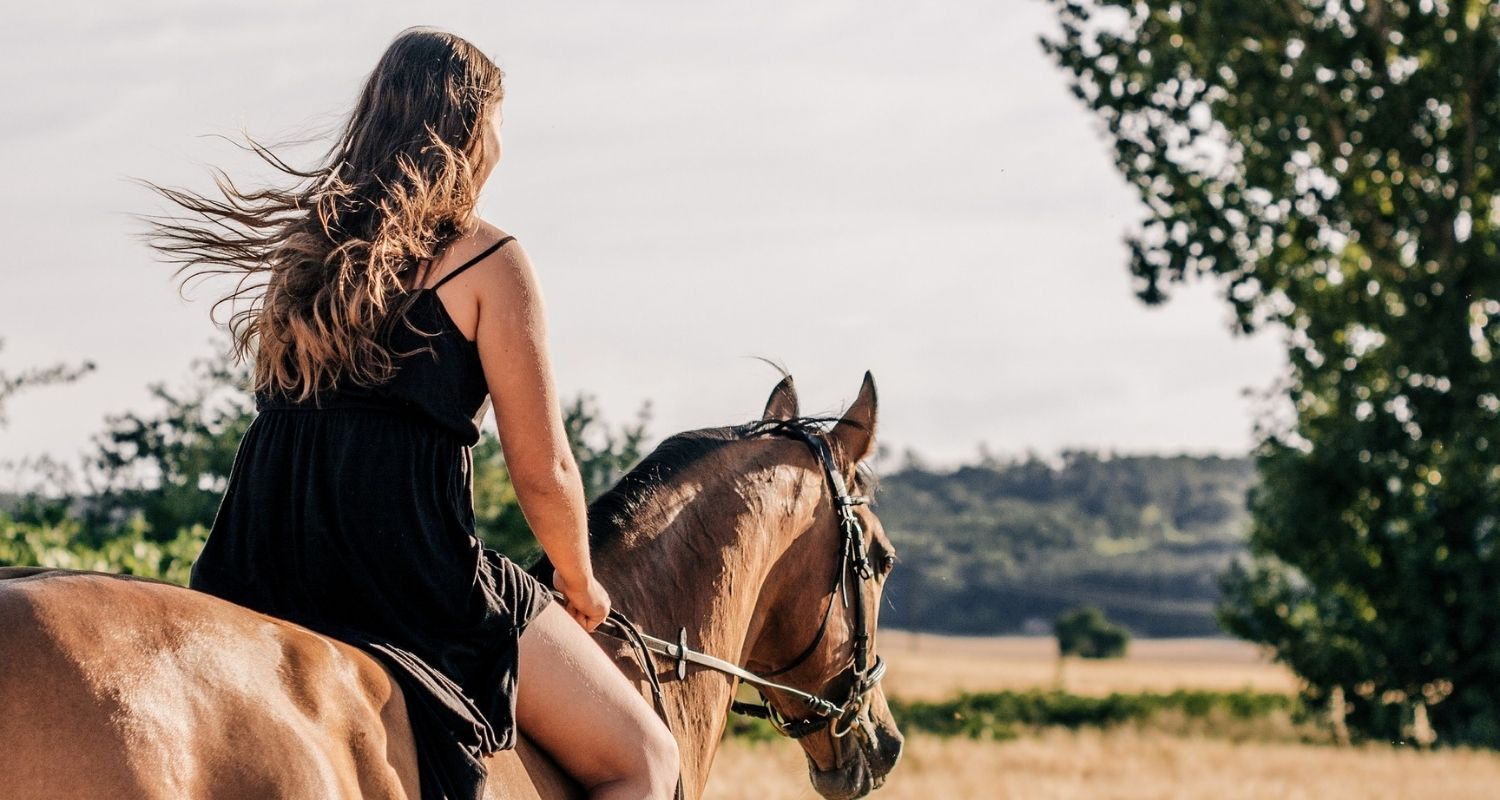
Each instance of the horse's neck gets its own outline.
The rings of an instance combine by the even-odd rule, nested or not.
[[[677,499],[656,511],[664,515],[652,536],[621,544],[594,564],[602,583],[609,588],[614,603],[646,633],[676,642],[680,628],[685,628],[689,648],[742,664],[767,572],[785,544],[782,534],[751,513],[743,497],[730,486],[703,487],[691,497]],[[725,725],[736,682],[726,675],[690,664],[686,680],[677,681],[670,657],[657,656],[663,691],[682,758],[684,787],[692,797],[700,796]]]

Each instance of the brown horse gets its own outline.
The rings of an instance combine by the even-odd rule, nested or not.
[[[0,568],[0,795],[28,798],[247,798],[418,797],[414,750],[401,691],[378,662],[357,648],[199,592],[155,581],[68,570]],[[762,672],[799,660],[775,681],[822,697],[843,698],[855,623],[829,577],[838,573],[840,525],[822,467],[808,445],[789,437],[756,435],[750,425],[692,431],[671,436],[589,509],[595,570],[619,608],[645,632],[674,640],[683,628],[689,648]],[[861,797],[880,785],[898,760],[903,742],[877,685],[844,736],[832,724],[800,739],[815,789],[830,799]],[[658,674],[671,727],[678,737],[686,796],[701,796],[737,687],[737,678],[691,665],[681,680],[668,658]],[[542,751],[521,735],[515,748],[490,757],[487,798],[563,798],[583,794]],[[855,402],[824,437],[856,494],[865,480],[855,466],[873,452],[876,398],[868,372]],[[874,579],[844,584],[845,592],[863,592],[872,632],[884,577],[895,557],[890,544],[869,508],[858,507]],[[772,391],[763,419],[803,424],[789,375]],[[647,693],[649,681],[625,644],[599,631],[594,638]],[[766,699],[786,719],[809,716],[797,698],[767,689]]]

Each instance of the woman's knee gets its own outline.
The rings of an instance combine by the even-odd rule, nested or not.
[[[659,787],[665,787],[669,796],[674,788],[681,770],[681,760],[678,742],[665,723],[655,718],[651,724],[647,725],[642,737],[644,760],[653,785]]]
[[[671,797],[681,771],[681,760],[678,742],[666,723],[653,710],[647,711],[627,715],[633,719],[631,735],[611,754],[612,761],[607,768],[611,773],[611,781],[621,781],[649,788],[649,797]]]
[[[518,722],[531,738],[548,750],[586,787],[624,781],[637,785],[650,784],[653,796],[671,797],[681,766],[677,741],[652,704],[624,676],[619,669],[561,607],[550,604],[522,635],[522,665],[519,679]],[[557,697],[583,694],[598,700],[588,708],[555,702]]]
[[[616,750],[607,768],[610,773],[607,782],[625,781],[637,785],[650,786],[650,797],[671,797],[681,770],[681,759],[677,741],[665,723],[654,716],[637,719],[636,730],[625,746]]]

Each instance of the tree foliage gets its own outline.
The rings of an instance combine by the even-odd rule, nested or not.
[[[1145,220],[1126,240],[1141,298],[1160,303],[1170,283],[1205,274],[1219,279],[1241,330],[1278,329],[1285,338],[1289,370],[1276,392],[1286,413],[1263,423],[1256,455],[1261,481],[1251,500],[1253,561],[1228,574],[1224,623],[1236,634],[1275,646],[1280,657],[1308,682],[1308,700],[1347,697],[1350,724],[1370,737],[1396,737],[1421,702],[1441,740],[1500,745],[1500,576],[1496,524],[1500,508],[1500,399],[1493,351],[1500,342],[1500,309],[1496,193],[1500,3],[1249,0],[1138,2],[1054,0],[1061,32],[1041,45],[1068,72],[1073,90],[1107,127],[1119,169],[1144,201]]]
[[[34,485],[0,515],[0,565],[33,565],[114,571],[186,583],[189,570],[213,524],[242,438],[256,414],[249,391],[249,369],[233,367],[229,352],[193,361],[191,377],[180,390],[153,383],[154,408],[107,418],[105,432],[94,438],[96,450],[83,464],[83,489],[73,485],[73,471],[54,484]],[[634,423],[614,429],[605,422],[592,395],[582,393],[563,407],[564,423],[590,500],[608,488],[641,457],[650,408],[644,405]],[[522,564],[541,553],[515,497],[497,435],[485,429],[473,449],[475,529],[482,540]]]
[[[1096,607],[1085,607],[1061,615],[1054,622],[1053,627],[1058,643],[1060,656],[1074,656],[1093,659],[1119,658],[1125,655],[1130,638],[1128,631],[1108,621],[1101,610]]]
[[[228,482],[240,441],[256,414],[248,389],[250,378],[248,367],[234,367],[225,353],[215,358],[193,359],[191,379],[185,387],[174,391],[161,382],[150,384],[150,393],[160,406],[147,413],[130,412],[107,418],[105,432],[94,437],[96,451],[92,458],[93,491],[85,506],[85,526],[95,539],[109,538],[137,514],[145,522],[144,536],[155,541],[175,540],[180,530],[197,525],[210,528]]]
[[[107,538],[86,533],[82,523],[75,517],[66,517],[51,523],[20,519],[0,511],[0,566],[38,566],[79,570],[90,570],[148,577],[187,585],[192,564],[204,544],[208,531],[200,525],[182,529],[171,540],[161,541],[147,537],[144,523],[139,516]]]
[[[644,455],[642,449],[650,416],[649,403],[641,408],[634,423],[613,430],[605,421],[592,394],[581,393],[563,407],[564,424],[584,486],[586,498],[591,501],[610,487]],[[477,532],[486,543],[522,564],[528,564],[540,556],[541,550],[526,521],[511,484],[498,437],[486,432],[474,448],[474,501]]]
[[[881,478],[873,506],[899,553],[900,565],[887,582],[881,623],[901,628],[968,634],[1047,632],[1047,621],[1078,606],[1095,605],[1139,636],[1212,635],[1221,632],[1212,613],[1221,593],[1214,579],[1243,548],[1248,519],[1243,504],[1254,474],[1248,459],[1105,455],[1073,450],[1052,463],[1033,456],[1009,462],[991,459],[941,472],[918,466],[920,458]]]
[[[93,360],[85,360],[74,368],[63,364],[55,364],[45,367],[31,367],[18,372],[0,367],[0,429],[8,426],[7,406],[10,400],[23,391],[49,385],[73,382],[97,368]],[[0,458],[0,470],[20,475],[47,474],[47,480],[68,480],[72,474],[68,465],[46,454],[38,456],[18,458]],[[8,492],[0,491],[0,499],[14,502],[15,498]],[[5,340],[0,337],[0,350],[4,349]]]

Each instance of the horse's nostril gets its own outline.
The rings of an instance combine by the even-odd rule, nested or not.
[[[893,770],[900,758],[904,744],[903,738],[898,734],[894,734],[883,729],[877,729],[877,735],[874,741],[874,746],[867,754],[870,768],[876,777],[882,779]]]
[[[903,750],[903,742],[898,740],[893,742],[883,753],[884,759],[887,763],[886,769],[888,770],[894,767],[899,760]]]

